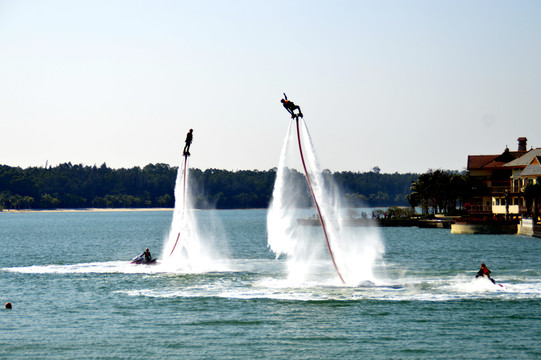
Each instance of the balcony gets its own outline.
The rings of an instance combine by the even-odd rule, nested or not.
[[[492,207],[492,212],[495,214],[508,214],[506,213],[513,214],[520,214],[519,206],[517,205],[509,205],[508,209],[506,205],[496,205]]]
[[[513,194],[519,194],[523,192],[525,187],[523,186],[511,186],[510,191]]]
[[[504,196],[506,193],[510,194],[511,192],[512,191],[510,186],[508,185],[504,185],[506,186],[494,186],[490,188],[491,194],[493,196]]]
[[[490,205],[486,206],[482,205],[469,205],[467,209],[468,213],[473,214],[483,214],[492,213],[492,206]]]

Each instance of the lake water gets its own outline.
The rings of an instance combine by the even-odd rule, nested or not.
[[[214,271],[198,272],[175,271],[163,266],[132,265],[128,261],[148,247],[159,257],[169,232],[173,212],[0,213],[0,245],[4,253],[0,271],[0,303],[12,302],[13,310],[0,309],[0,358],[59,359],[118,359],[133,358],[188,359],[531,359],[541,358],[541,239],[523,236],[497,235],[451,235],[449,229],[380,228],[386,252],[374,269],[375,281],[352,285],[324,281],[294,282],[289,278],[285,259],[277,259],[267,246],[266,210],[196,211],[199,225],[209,233],[217,232],[213,246],[222,259]],[[501,287],[473,276],[484,261]],[[333,271],[329,261],[323,261],[321,267]],[[360,233],[367,229],[355,228]]]

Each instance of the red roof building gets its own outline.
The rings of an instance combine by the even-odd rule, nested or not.
[[[527,184],[541,183],[541,149],[526,150],[527,139],[521,136],[518,140],[518,151],[511,151],[506,147],[503,153],[496,155],[469,155],[467,169],[471,177],[477,180],[477,184],[481,184],[468,205],[469,214],[498,215],[505,214],[506,217],[512,216],[517,217],[527,211],[523,191]]]

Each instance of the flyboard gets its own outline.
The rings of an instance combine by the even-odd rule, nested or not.
[[[182,179],[183,187],[183,202],[182,207],[181,218],[185,217],[184,216],[185,209],[186,205],[186,178],[188,158],[191,154],[188,152],[184,152],[183,155],[184,159],[183,164],[183,181]],[[172,249],[169,256],[171,256],[173,253],[178,243],[180,236],[180,231],[177,236],[176,240]]]
[[[342,283],[345,284],[345,282],[339,270],[334,257],[330,243],[328,235],[325,221],[323,217],[320,209],[319,204],[315,195],[310,177],[306,165],[304,157],[303,152],[300,133],[299,120],[299,115],[302,119],[303,117],[299,107],[295,107],[300,110],[298,114],[294,113],[294,109],[287,108],[285,103],[284,105],[293,118],[296,122],[297,136],[300,155],[303,167],[307,181],[310,191],[312,197],[317,211],[320,222],[332,263],[337,274]],[[284,92],[285,99],[287,102],[287,97]]]

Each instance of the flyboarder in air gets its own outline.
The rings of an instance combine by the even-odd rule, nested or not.
[[[183,156],[190,156],[189,149],[193,139],[193,129],[190,129],[188,133],[187,134],[185,142],[186,143],[183,152]]]
[[[291,115],[292,119],[300,117],[303,118],[303,115],[299,106],[294,104],[293,102],[288,100],[286,95],[284,92],[284,99],[280,99],[284,107]],[[298,109],[298,113],[293,112]]]

